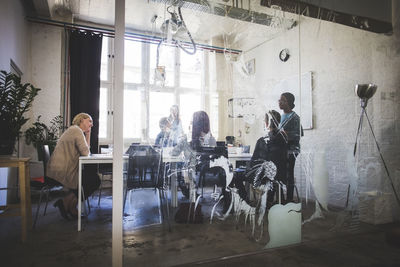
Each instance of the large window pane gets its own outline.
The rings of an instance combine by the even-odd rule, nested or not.
[[[195,112],[201,110],[201,98],[200,94],[190,93],[186,93],[188,94],[181,94],[180,97],[180,115],[182,122],[182,126],[185,133],[189,133],[189,126],[192,120],[193,114]],[[191,139],[191,136],[188,136],[189,139]]]
[[[108,64],[109,56],[108,58],[109,52],[109,38],[105,37],[103,37],[102,46],[101,62],[101,66],[100,77],[102,81],[108,80]]]
[[[159,51],[159,66],[165,66],[165,81],[164,86],[174,86],[175,52],[175,47],[166,46],[161,44]],[[157,45],[151,43],[150,48],[150,81],[149,79],[150,84],[155,84],[155,73],[157,58]]]
[[[109,127],[108,122],[108,89],[106,88],[100,88],[100,94],[99,113],[99,132],[98,137],[101,138],[107,138],[107,128]]]
[[[141,126],[141,96],[140,91],[136,90],[130,90],[124,89],[124,124],[123,126],[124,138],[140,138]]]
[[[211,127],[213,136],[218,140],[218,139],[223,140],[223,138],[219,138],[219,108],[218,110],[219,104],[218,94],[217,93],[210,95],[210,115],[209,113],[210,123]]]
[[[168,117],[170,113],[170,108],[174,103],[174,94],[165,92],[150,92],[150,96],[149,123],[149,137],[155,139],[157,135],[160,131],[159,124],[159,120],[163,117]]]
[[[203,60],[203,52],[197,51],[194,55],[190,55],[182,51],[181,50],[180,57],[180,87],[192,88],[199,89],[201,88],[201,80]]]
[[[124,77],[124,81],[130,83],[140,83],[141,81],[141,73],[142,67],[141,69],[142,59],[142,43],[133,41],[127,40],[125,42],[125,60]]]

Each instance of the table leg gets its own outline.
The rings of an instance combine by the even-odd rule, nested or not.
[[[28,226],[30,230],[33,228],[32,219],[32,214],[31,201],[30,182],[30,176],[29,167],[29,163],[25,162],[25,169],[26,189],[26,193],[27,199],[26,197],[27,202],[25,203],[27,203],[26,208],[27,206],[28,225]]]
[[[79,163],[79,167],[78,171],[79,175],[78,184],[78,231],[81,231],[81,211],[82,205],[81,201],[82,179],[82,164],[80,160]]]
[[[171,163],[171,169],[172,173],[171,178],[171,206],[175,208],[178,206],[177,195],[177,172],[176,174],[177,168],[177,164],[175,163]]]
[[[22,234],[22,242],[25,242],[27,239],[27,232],[29,223],[31,220],[29,219],[29,215],[31,212],[29,214],[30,203],[30,195],[27,194],[30,192],[27,185],[27,175],[26,166],[25,162],[19,162],[18,167],[19,171],[20,193],[21,220]]]

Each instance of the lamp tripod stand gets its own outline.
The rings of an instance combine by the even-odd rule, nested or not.
[[[358,138],[361,134],[362,127],[364,114],[366,118],[373,137],[379,153],[381,159],[388,177],[396,199],[399,206],[400,206],[400,200],[395,188],[387,166],[382,154],[371,124],[370,120],[366,111],[367,104],[369,99],[374,95],[377,89],[377,85],[367,84],[357,84],[355,88],[355,92],[360,98],[361,111],[356,138],[353,154],[355,157],[357,146]]]

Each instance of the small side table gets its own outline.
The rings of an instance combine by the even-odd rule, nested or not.
[[[21,221],[22,231],[21,238],[24,243],[27,239],[27,232],[32,226],[32,215],[31,202],[30,185],[29,164],[30,158],[22,158],[4,157],[0,157],[0,168],[7,167],[14,167],[18,168],[19,177],[20,199],[20,204],[16,206],[20,206],[20,212],[7,214],[7,212],[0,214],[0,217],[5,216],[21,216]],[[7,208],[7,206],[0,206],[1,210]],[[8,205],[10,206],[14,206],[16,205]]]

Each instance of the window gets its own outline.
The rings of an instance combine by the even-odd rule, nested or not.
[[[108,100],[109,99],[108,94],[108,89],[103,87],[99,89],[101,90],[100,91],[99,118],[99,132],[98,137],[101,139],[106,139],[108,135],[107,131],[108,119],[108,109],[109,105]]]
[[[159,56],[159,66],[165,66],[165,84],[155,83],[155,70],[157,63],[157,44],[142,43],[126,39],[125,43],[124,100],[124,137],[125,143],[147,140],[153,141],[159,132],[159,122],[160,118],[169,116],[171,106],[175,104],[180,105],[180,113],[184,131],[186,134],[194,111],[204,110],[203,73],[203,59],[204,55],[202,51],[197,51],[195,55],[189,55],[174,46],[160,45]],[[113,49],[113,39],[104,37],[103,42],[101,73],[100,106],[99,133],[100,143],[112,143],[112,68],[113,61],[111,56]],[[213,136],[215,131],[213,128]]]
[[[150,92],[149,101],[150,102],[149,109],[149,137],[154,140],[159,132],[160,132],[159,123],[160,118],[164,117],[168,117],[170,113],[170,108],[174,103],[174,94],[166,92]]]
[[[126,40],[125,42],[124,59],[125,64],[124,75],[124,82],[127,83],[139,83],[141,82],[141,78],[142,72],[141,74],[142,67],[141,69],[142,63],[142,53],[141,49],[142,43],[133,41]]]
[[[136,138],[140,138],[141,126],[141,107],[142,109],[141,102],[141,96],[140,91],[134,90],[124,89],[124,115],[123,134],[124,138],[131,139]]]
[[[201,103],[199,100],[201,99],[200,94],[192,93],[188,93],[186,94],[181,94],[180,97],[180,115],[182,123],[182,127],[184,132],[187,133],[189,132],[189,127],[191,123],[194,111],[195,112],[201,110]],[[191,139],[190,135],[188,138]]]
[[[110,61],[108,59],[110,55],[109,50],[109,43],[108,38],[104,37],[102,37],[106,40],[102,42],[101,65],[100,78],[100,79],[105,81],[109,80],[108,76],[109,72],[109,63]]]
[[[200,51],[193,55],[182,52],[180,54],[180,86],[188,88],[199,89],[202,87],[202,70],[203,62],[202,57],[203,53]]]
[[[175,82],[175,48],[170,46],[165,46],[161,45],[159,51],[159,62],[158,66],[162,66],[165,67],[165,86],[170,87],[174,86]],[[150,44],[150,78],[149,80],[150,84],[154,84],[155,78],[155,72],[157,64],[157,45],[153,44]]]

